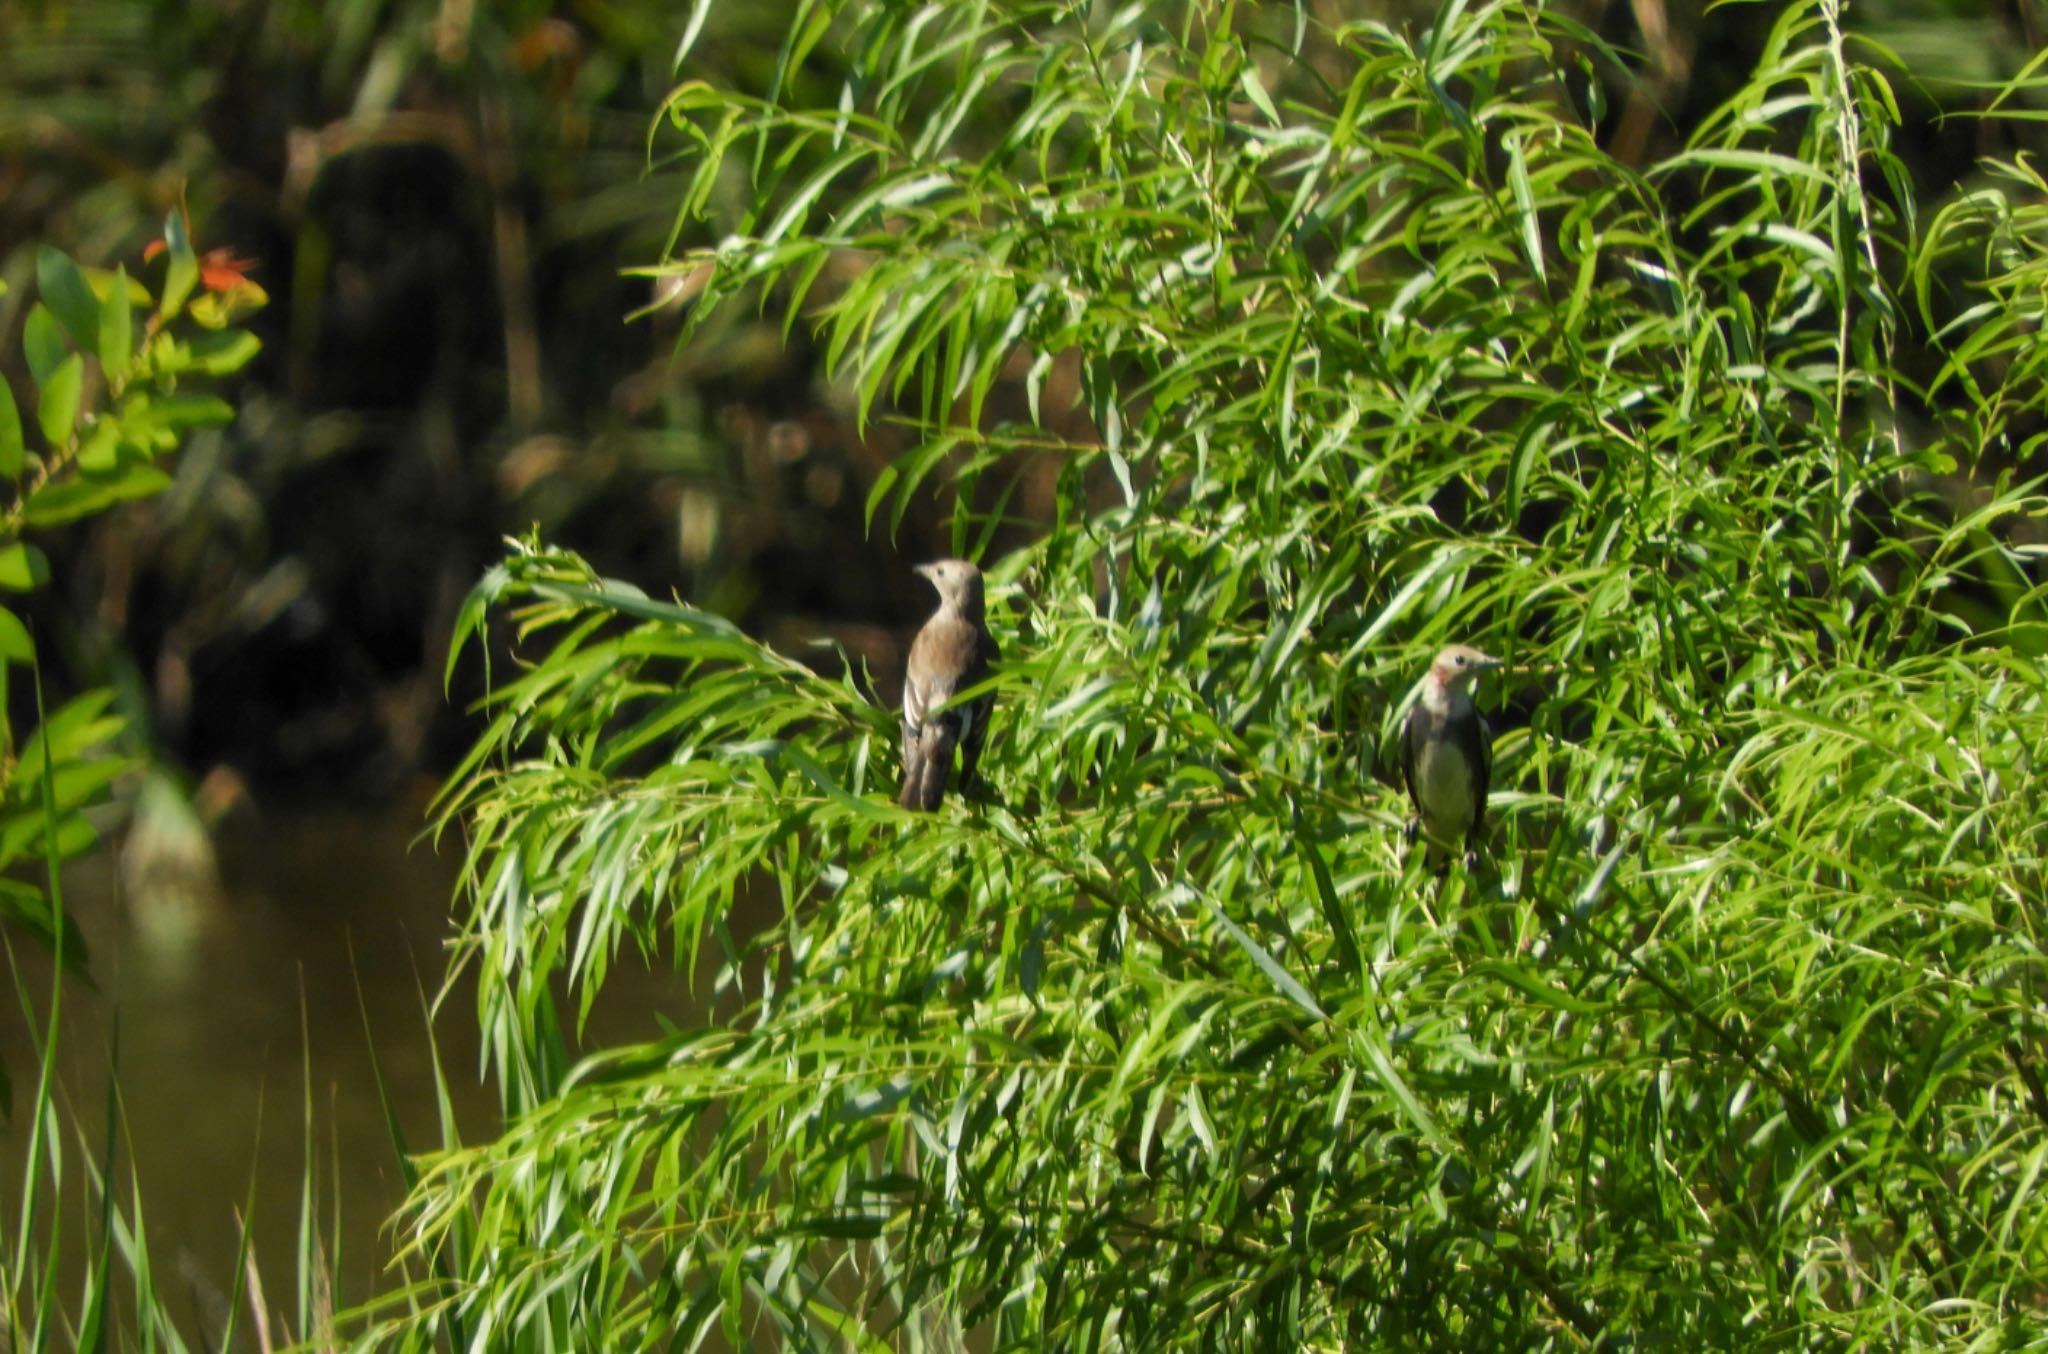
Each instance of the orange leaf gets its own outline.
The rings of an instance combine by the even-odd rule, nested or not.
[[[256,260],[235,258],[231,248],[221,247],[209,251],[200,259],[200,279],[203,286],[214,292],[230,292],[246,284],[244,276],[256,266]]]

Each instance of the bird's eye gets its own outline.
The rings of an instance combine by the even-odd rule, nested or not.
[[[1455,664],[1461,668],[1466,666],[1467,660],[1464,655],[1459,655],[1454,660]]]

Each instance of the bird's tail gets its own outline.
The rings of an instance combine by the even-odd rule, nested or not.
[[[942,802],[960,731],[958,720],[941,717],[925,725],[911,741],[906,755],[904,781],[898,804],[905,808],[929,812],[937,809]]]

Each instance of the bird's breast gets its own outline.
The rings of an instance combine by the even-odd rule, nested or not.
[[[1416,793],[1423,816],[1432,828],[1443,833],[1462,833],[1470,823],[1474,806],[1474,773],[1466,755],[1450,739],[1433,739],[1423,744],[1415,769]]]

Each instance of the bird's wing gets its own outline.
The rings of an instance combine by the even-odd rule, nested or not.
[[[959,688],[964,690],[987,681],[992,674],[992,666],[1000,657],[998,645],[985,628],[978,628],[974,637],[973,656],[961,678]],[[988,716],[993,706],[994,692],[985,692],[968,703],[972,708],[964,715],[968,722],[967,735],[977,743],[985,735]]]
[[[1493,760],[1492,737],[1490,727],[1484,716],[1475,707],[1467,727],[1468,749],[1468,763],[1476,768],[1474,790],[1475,800],[1472,830],[1475,834],[1483,830],[1487,809]]]
[[[930,711],[950,694],[950,684],[937,655],[931,627],[927,627],[919,632],[913,644],[906,670],[903,691],[903,713],[905,723],[913,730],[921,727]]]
[[[907,666],[904,690],[904,715],[906,723],[918,728],[959,690],[977,680],[979,650],[974,628],[959,620],[932,620],[921,630],[914,641]]]
[[[973,639],[973,656],[961,681],[961,688],[977,685],[989,679],[994,665],[1000,658],[1000,650],[992,635],[983,627],[977,627]],[[986,695],[981,699],[988,700],[990,696]]]
[[[906,675],[903,689],[902,712],[906,736],[913,736],[922,725],[925,712],[929,703],[924,692],[914,676]]]

